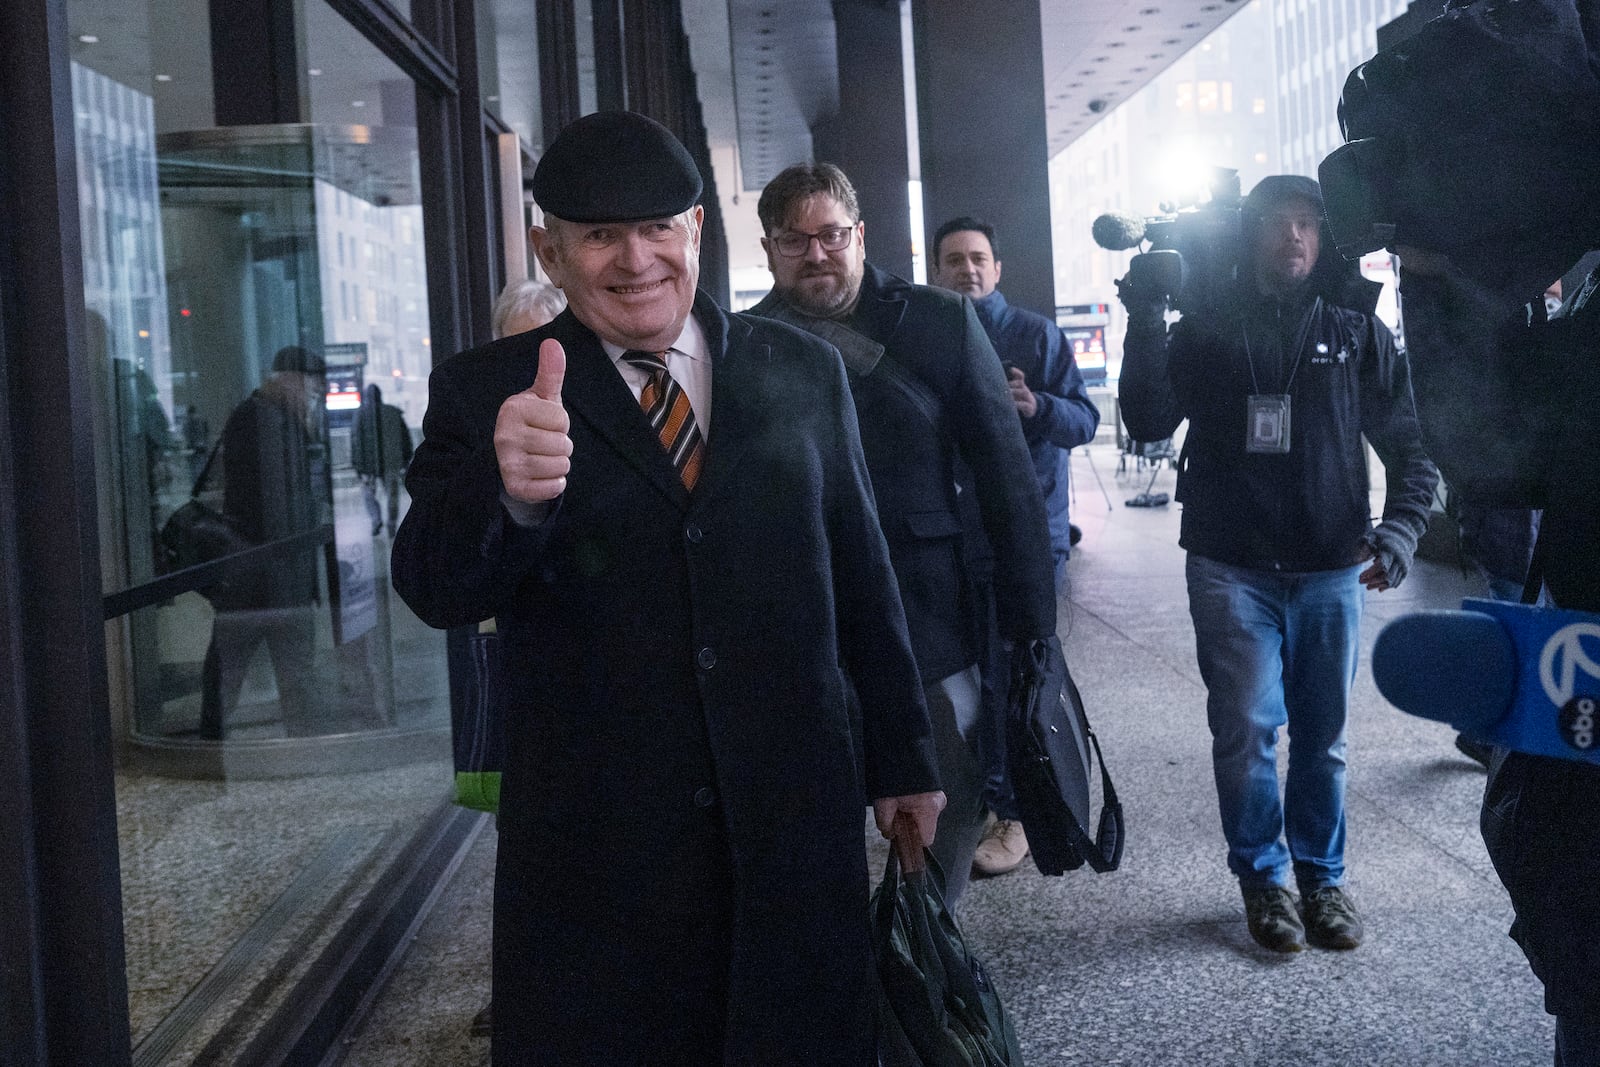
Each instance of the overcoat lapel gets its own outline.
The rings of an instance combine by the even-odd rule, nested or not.
[[[755,401],[761,390],[757,377],[770,357],[770,349],[766,345],[752,346],[749,341],[750,327],[739,320],[728,317],[704,293],[697,293],[694,312],[705,334],[712,364],[712,409],[714,417],[706,447],[706,463],[692,496],[692,509],[698,511],[709,506],[719,489],[727,484],[746,448],[753,428],[750,418],[763,406]]]
[[[881,344],[888,346],[899,328],[907,310],[907,300],[886,293],[884,284],[890,277],[869,263],[865,266],[857,316],[867,328],[862,331]]]
[[[679,508],[687,510],[690,496],[638,403],[595,335],[564,311],[566,329],[558,329],[557,335],[567,354],[567,367],[562,399],[571,414],[582,419],[626,461]]]

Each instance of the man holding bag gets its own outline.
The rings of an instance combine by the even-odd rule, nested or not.
[[[928,844],[941,805],[928,722],[888,556],[877,522],[843,370],[829,347],[774,322],[724,313],[697,291],[701,182],[693,160],[665,128],[635,113],[603,112],[576,121],[549,146],[533,178],[547,222],[532,234],[541,262],[570,304],[550,325],[455,356],[433,371],[423,437],[406,480],[413,502],[395,543],[395,586],[423,620],[441,628],[497,616],[507,661],[507,762],[502,785],[495,914],[493,1058],[498,1065],[871,1065],[877,1061],[861,809],[869,796],[885,833],[897,814],[910,813]],[[860,695],[865,796],[844,688]]]

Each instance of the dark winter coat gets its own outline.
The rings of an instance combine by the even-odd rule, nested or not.
[[[1139,441],[1169,438],[1186,417],[1190,422],[1180,458],[1176,497],[1183,506],[1180,545],[1199,556],[1239,566],[1296,572],[1338,569],[1356,563],[1371,524],[1365,436],[1383,461],[1387,485],[1382,521],[1401,530],[1413,545],[1425,528],[1437,472],[1422,449],[1407,363],[1389,330],[1373,316],[1335,303],[1340,297],[1333,280],[1339,256],[1324,228],[1313,276],[1291,297],[1280,301],[1256,292],[1253,263],[1242,264],[1237,292],[1220,306],[1188,313],[1169,330],[1129,327],[1118,393],[1122,417],[1130,435]],[[1247,399],[1252,393],[1290,395],[1290,450],[1285,455],[1247,452]],[[1315,197],[1315,184],[1306,179],[1286,179],[1295,183],[1286,195]]]
[[[1529,323],[1523,309],[1462,277],[1433,278],[1402,271],[1402,297],[1425,439],[1454,493],[1480,506],[1542,507],[1538,552],[1545,589],[1557,607],[1600,613],[1600,420],[1600,271],[1595,271],[1550,323]],[[1517,911],[1512,933],[1545,987],[1547,1011],[1600,1026],[1600,818],[1600,767],[1510,751],[1494,760],[1480,818],[1486,846]]]
[[[377,406],[382,415],[374,419],[372,403],[364,403],[357,411],[351,431],[351,463],[358,474],[373,476],[402,475],[413,453],[413,438],[399,407],[381,402]]]
[[[691,1012],[720,1002],[701,981],[726,990],[726,1064],[869,1064],[873,1059],[863,810],[866,799],[937,789],[929,727],[838,356],[830,347],[775,322],[723,313],[702,295],[693,308],[711,350],[714,395],[705,469],[692,496],[685,490],[626,385],[594,335],[566,311],[548,326],[455,356],[433,371],[423,437],[406,479],[413,502],[393,549],[394,585],[423,620],[440,628],[497,616],[506,662],[508,764],[503,781],[495,921],[496,1062],[623,1065],[674,1061],[651,1044],[654,1021],[632,1012],[630,990],[672,988]],[[561,399],[572,417],[573,467],[556,512],[535,528],[517,527],[504,511],[492,434],[502,400],[534,382],[540,341],[560,339],[569,360]],[[859,781],[845,696],[846,678],[860,696],[867,782]]]
[[[1020,420],[1049,516],[1050,538],[1056,554],[1064,556],[1070,552],[1070,450],[1092,441],[1099,424],[1099,411],[1089,397],[1086,383],[1059,325],[1032,310],[1011,306],[998,289],[974,303],[978,317],[1002,362],[1020,368],[1037,403],[1035,416]]]
[[[322,510],[313,472],[312,452],[316,444],[303,410],[269,385],[256,390],[231,412],[221,435],[221,465],[223,476],[223,509],[245,537],[259,546],[316,529]],[[312,603],[318,594],[318,550],[313,546],[274,556],[230,578],[225,592],[212,599],[229,610],[280,608]]]
[[[962,558],[962,523],[956,492],[958,461],[974,470],[978,511],[997,560],[994,587],[1000,631],[1007,638],[1024,642],[1055,632],[1053,560],[1044,505],[1000,363],[968,299],[944,290],[908,283],[867,263],[856,308],[843,324],[885,347],[885,356],[936,403],[919,402],[886,366],[850,379],[864,452],[922,678],[931,683],[976,663],[974,616],[983,609],[973,603]],[[774,309],[779,299],[771,295],[751,312]]]

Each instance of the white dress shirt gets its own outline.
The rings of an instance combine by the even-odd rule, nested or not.
[[[669,373],[688,397],[698,427],[709,448],[711,407],[711,362],[708,343],[702,327],[691,313],[686,319],[682,332],[669,348],[666,359]],[[552,500],[530,503],[512,498],[502,489],[501,500],[512,520],[521,526],[536,526],[543,522],[553,507]],[[648,371],[623,361],[624,347],[602,340],[601,345],[637,401],[650,376]]]

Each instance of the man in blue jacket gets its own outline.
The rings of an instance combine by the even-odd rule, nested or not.
[[[934,283],[972,298],[980,321],[1003,364],[1046,505],[1058,578],[1079,533],[1069,521],[1070,474],[1069,451],[1092,440],[1101,418],[1061,330],[1053,321],[1031,310],[1010,305],[998,289],[1002,268],[994,227],[985,221],[966,216],[953,219],[941,226],[935,236]]]
[[[934,283],[972,298],[980,322],[1002,362],[1048,514],[1057,583],[1080,533],[1070,521],[1070,449],[1090,442],[1098,428],[1099,414],[1060,327],[1040,313],[1010,305],[997,287],[1003,270],[994,228],[985,221],[965,216],[946,221],[934,235]],[[997,710],[983,719],[991,728],[981,747],[989,773],[984,796],[992,815],[974,858],[974,875],[996,876],[1013,870],[1027,858],[1029,848],[1006,770],[1001,715],[1008,682],[1008,658],[992,631],[984,665],[984,699]],[[969,532],[968,560],[976,582],[986,586],[995,564],[980,529]]]
[[[1406,358],[1358,292],[1362,283],[1323,234],[1321,188],[1307,177],[1263,178],[1242,205],[1243,241],[1237,280],[1214,306],[1189,307],[1169,333],[1164,320],[1166,296],[1118,283],[1130,316],[1120,386],[1122,418],[1135,440],[1166,439],[1188,418],[1177,486],[1190,606],[1213,741],[1213,763],[1230,870],[1240,880],[1251,937],[1273,951],[1296,952],[1306,944],[1352,950],[1364,938],[1363,923],[1345,891],[1345,726],[1357,659],[1363,589],[1383,591],[1402,582],[1425,522],[1438,473],[1423,451]],[[1381,520],[1372,527],[1364,436],[1382,459],[1388,487]],[[1277,734],[1286,725],[1291,737],[1287,785],[1280,798],[1276,762]],[[1300,914],[1289,886],[1291,875],[1301,891]]]

